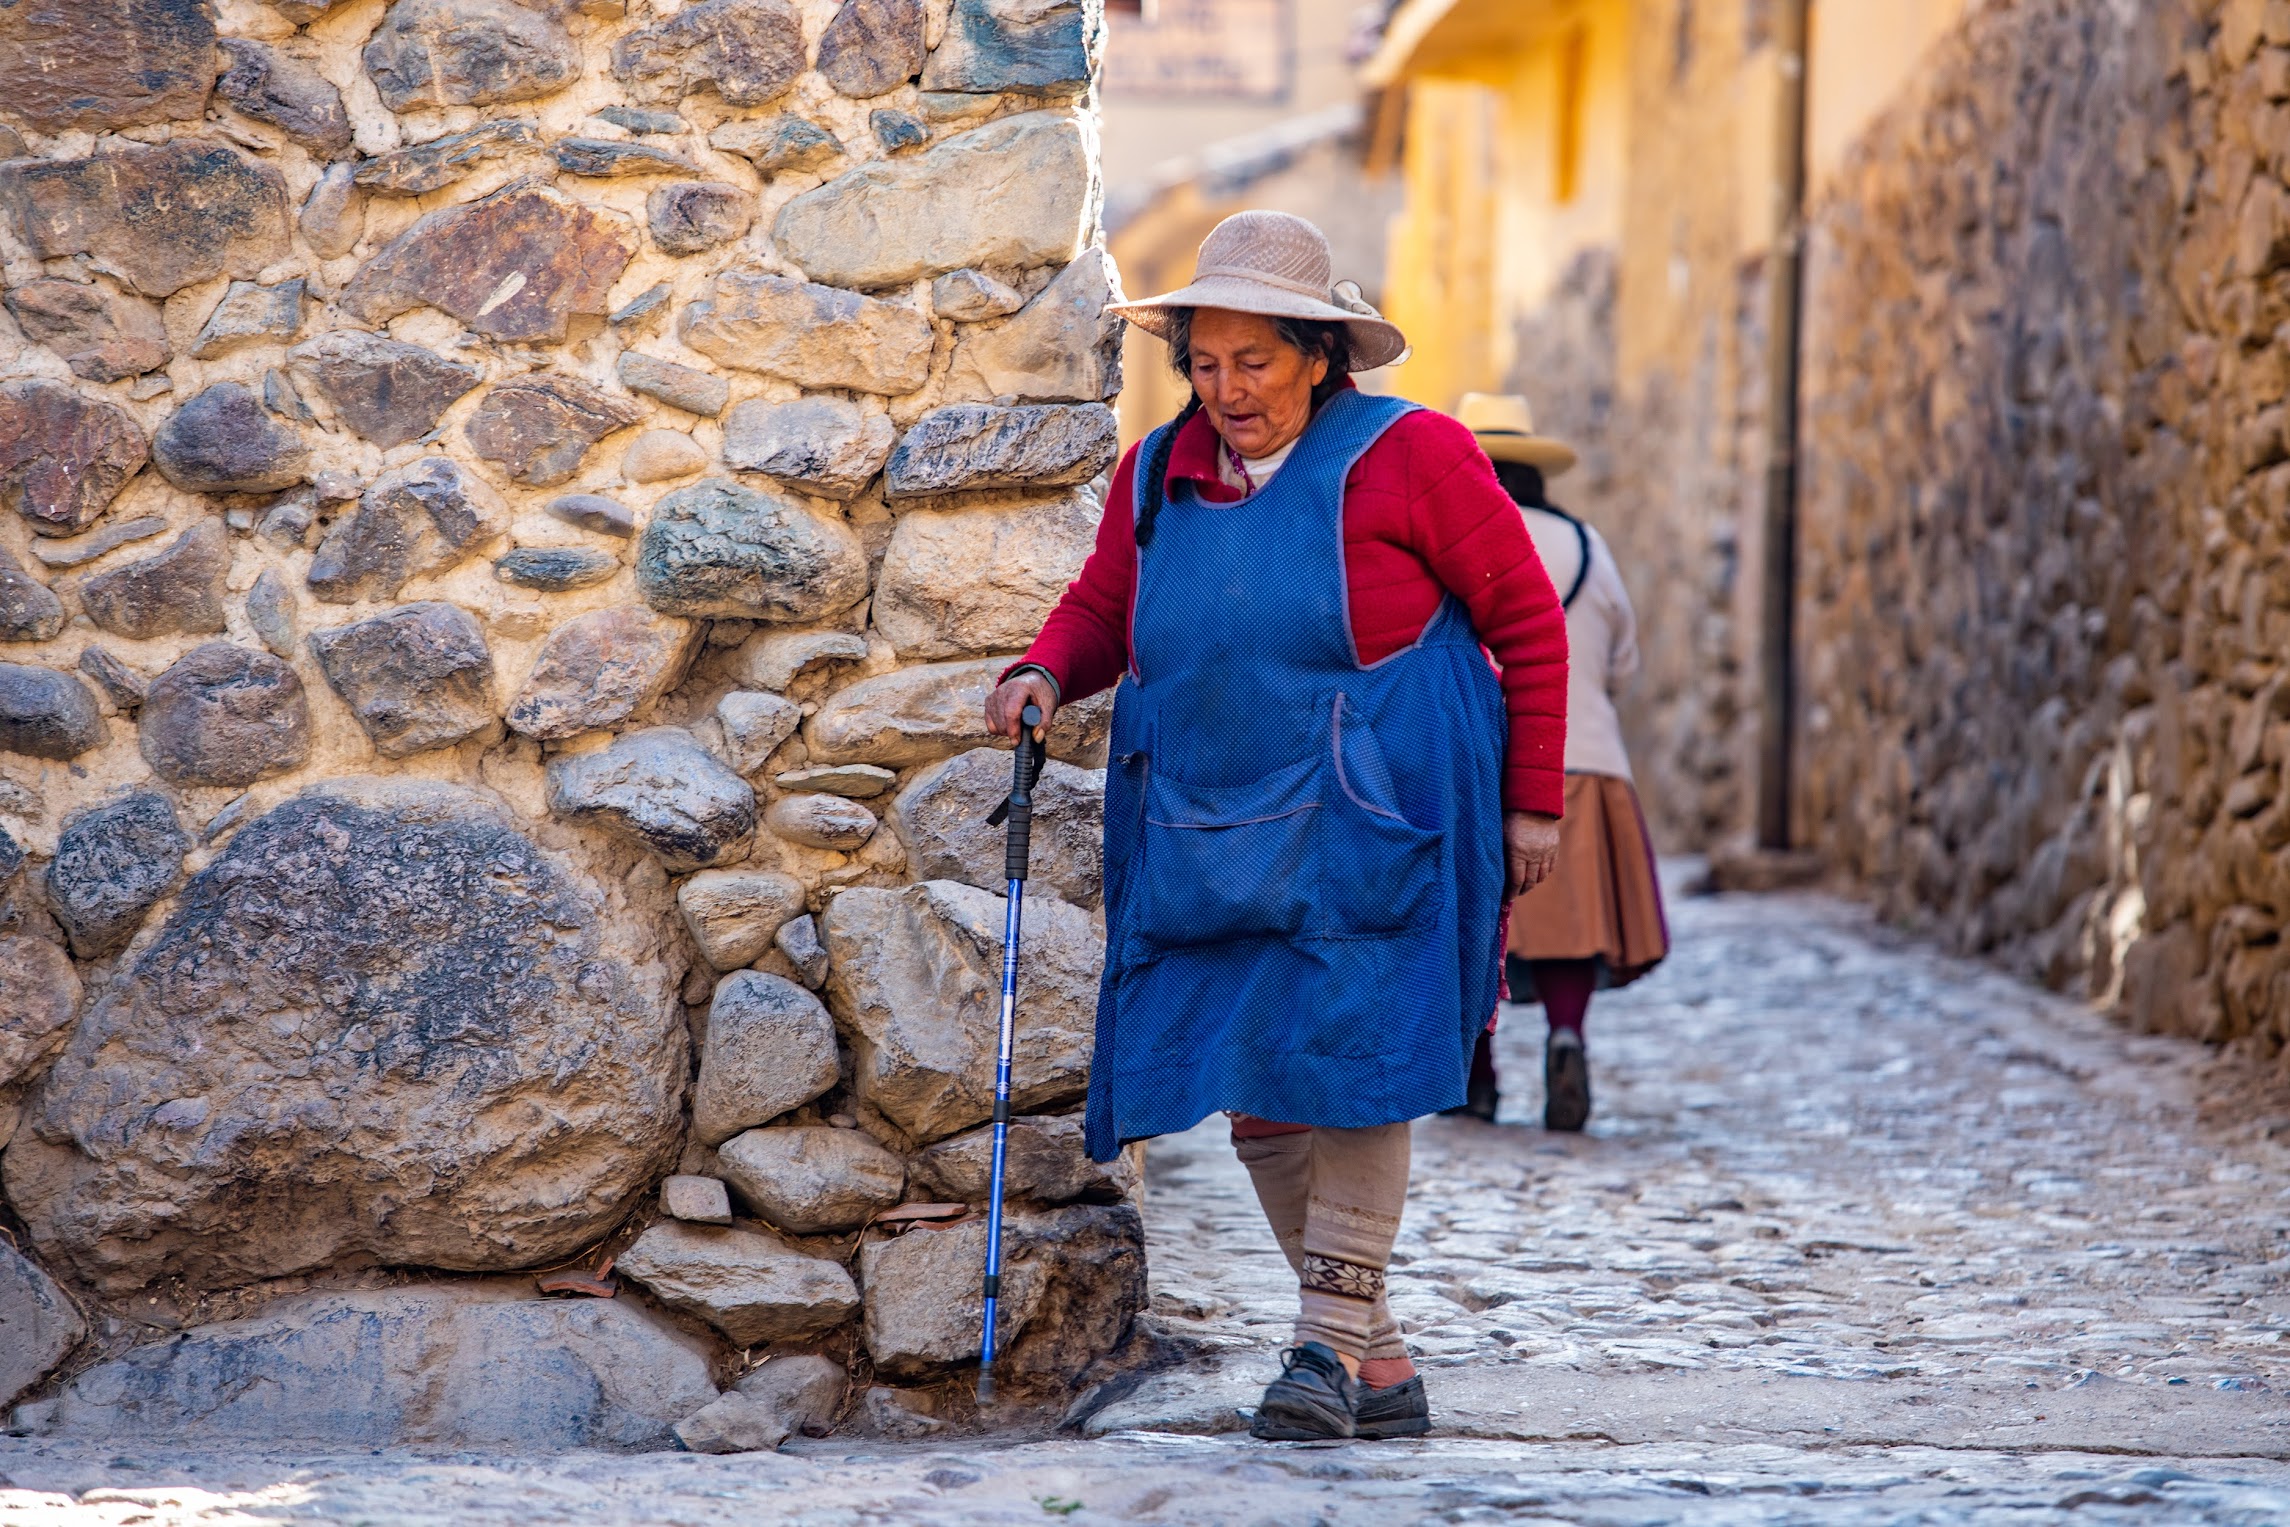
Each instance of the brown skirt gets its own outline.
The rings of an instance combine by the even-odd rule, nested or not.
[[[1654,857],[1638,799],[1630,782],[1619,777],[1572,772],[1565,777],[1564,813],[1556,869],[1550,878],[1514,901],[1509,914],[1508,952],[1514,961],[1599,959],[1601,965],[1600,987],[1626,986],[1664,959],[1670,947]]]

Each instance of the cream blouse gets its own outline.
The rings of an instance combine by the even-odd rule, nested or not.
[[[1640,663],[1633,609],[1612,553],[1596,530],[1586,527],[1590,566],[1567,613],[1569,648],[1569,692],[1563,768],[1568,772],[1633,777],[1611,694],[1637,671]],[[1526,525],[1557,593],[1563,598],[1582,572],[1584,539],[1565,516],[1538,509],[1523,509]]]

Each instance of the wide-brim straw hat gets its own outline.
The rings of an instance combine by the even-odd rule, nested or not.
[[[1334,322],[1345,326],[1350,336],[1350,371],[1368,371],[1405,359],[1409,348],[1403,333],[1363,299],[1356,282],[1335,282],[1331,249],[1326,236],[1307,219],[1275,211],[1251,210],[1232,215],[1216,225],[1199,248],[1194,280],[1180,289],[1152,298],[1110,305],[1112,311],[1153,335],[1166,339],[1171,308],[1215,308],[1271,316]]]
[[[1528,401],[1521,395],[1477,393],[1464,394],[1455,416],[1474,434],[1490,459],[1531,465],[1550,477],[1560,475],[1578,463],[1578,452],[1559,439],[1537,434]]]

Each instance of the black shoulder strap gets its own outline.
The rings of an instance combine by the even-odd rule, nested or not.
[[[1569,609],[1584,587],[1590,572],[1593,546],[1587,525],[1574,515],[1547,502],[1534,507],[1565,520],[1574,529],[1580,550],[1579,568],[1562,599],[1562,608]]]
[[[1576,532],[1581,554],[1579,568],[1568,590],[1562,599],[1562,608],[1569,609],[1582,590],[1590,573],[1593,548],[1587,526],[1581,521],[1568,516]]]

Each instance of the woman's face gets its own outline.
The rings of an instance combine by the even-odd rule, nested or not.
[[[1307,355],[1282,339],[1272,318],[1205,307],[1194,314],[1191,331],[1190,380],[1218,435],[1244,456],[1259,459],[1295,441],[1310,420],[1312,388],[1327,376],[1329,362],[1324,355]]]

